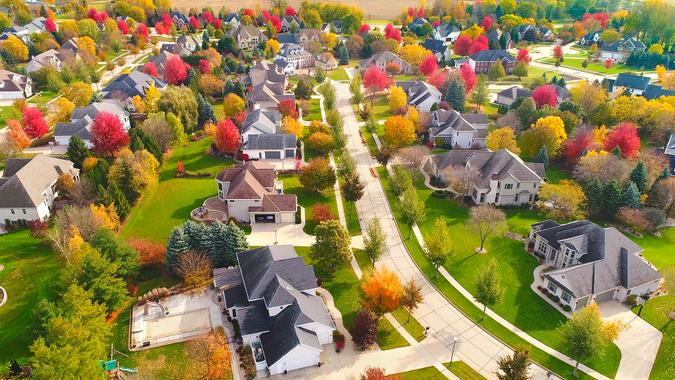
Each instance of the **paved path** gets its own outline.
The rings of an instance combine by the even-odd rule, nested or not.
[[[497,368],[497,359],[502,356],[512,354],[512,350],[478,326],[451,305],[426,278],[412,260],[404,246],[383,189],[378,179],[371,175],[370,169],[378,165],[361,142],[359,135],[358,123],[349,102],[351,97],[347,84],[335,83],[337,94],[337,108],[342,115],[345,122],[345,132],[348,137],[348,151],[356,162],[357,169],[366,186],[363,198],[357,202],[357,208],[362,228],[373,218],[379,218],[387,238],[387,250],[378,264],[387,266],[398,274],[403,281],[413,278],[421,285],[425,300],[414,314],[415,318],[424,326],[430,326],[430,342],[437,341],[447,350],[451,349],[453,338],[457,337],[457,354],[473,368],[488,378],[495,378],[494,373]],[[534,379],[547,379],[547,370],[534,364],[530,370]],[[587,367],[580,367],[583,371],[588,372],[595,377],[605,378]],[[436,353],[432,350],[427,353],[435,357]],[[571,359],[567,358],[567,363],[574,363]],[[565,357],[559,353],[555,356]]]

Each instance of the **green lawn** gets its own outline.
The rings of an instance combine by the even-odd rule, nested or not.
[[[372,106],[371,110],[373,114],[374,120],[379,121],[384,120],[391,116],[392,114],[389,107],[388,94],[380,94],[379,96],[377,94],[371,105],[371,96],[367,97],[364,101],[368,106]]]
[[[576,69],[584,70],[601,74],[609,75],[624,72],[640,72],[640,69],[631,67],[616,63],[609,69],[605,69],[604,63],[592,62],[591,60],[586,68],[582,67],[583,58],[574,58],[565,56],[561,66]],[[549,64],[555,64],[555,59],[551,57],[547,58],[543,58],[536,61]]]
[[[405,372],[396,374],[394,375],[401,380],[424,380],[439,379],[443,379],[446,377],[434,367],[428,367]]]
[[[311,207],[317,204],[325,204],[329,206],[333,214],[337,217],[337,204],[333,187],[328,188],[322,192],[318,193],[306,190],[300,183],[298,175],[286,174],[278,175],[278,179],[283,181],[284,193],[289,194],[296,194],[298,199],[298,205],[305,207],[306,223],[304,229],[306,233],[313,235],[316,224],[311,219]]]
[[[455,361],[451,363],[444,363],[444,366],[449,370],[461,380],[482,380],[487,379],[477,372],[468,365],[462,361]]]
[[[48,102],[55,98],[57,95],[56,93],[49,91],[42,91],[37,95],[35,95],[27,101],[30,103],[33,103],[41,107],[42,107],[46,106],[47,102]]]
[[[423,340],[426,336],[424,333],[424,327],[412,316],[410,316],[407,310],[403,308],[400,308],[391,313],[394,317],[406,330],[413,338],[419,342]]]
[[[11,106],[2,106],[4,107],[0,107],[0,124],[2,127],[1,129],[5,127],[6,127],[7,120],[10,119],[14,118],[18,120],[20,119],[21,115]]]
[[[28,348],[35,338],[40,327],[39,317],[35,312],[39,300],[52,300],[59,293],[54,284],[58,283],[60,263],[49,245],[29,236],[28,230],[22,230],[0,236],[0,264],[5,266],[4,270],[0,271],[0,286],[4,287],[8,295],[8,302],[0,308],[0,363],[5,364],[8,360],[16,359],[22,364],[30,354]]]
[[[204,151],[211,145],[211,138],[205,138],[198,141],[189,143],[185,146],[175,149],[171,157],[164,162],[160,170],[160,181],[158,185],[144,193],[128,217],[121,235],[126,238],[144,238],[159,242],[166,242],[173,228],[189,219],[190,212],[201,205],[206,198],[217,194],[215,175],[225,167],[233,164],[232,160],[205,155]],[[186,170],[194,172],[209,173],[210,177],[202,178],[174,178],[178,160],[182,161]]]
[[[565,168],[563,164],[551,163],[546,169],[546,173],[547,181],[551,183],[557,183],[565,179],[572,179],[571,173]]]
[[[344,68],[338,67],[337,69],[329,71],[327,74],[327,77],[333,80],[338,81],[346,81],[350,80]]]
[[[537,264],[533,258],[525,253],[521,243],[498,237],[493,237],[486,242],[488,253],[484,255],[473,254],[473,249],[478,246],[478,238],[466,228],[464,224],[468,215],[467,209],[460,208],[454,200],[433,198],[430,190],[423,189],[418,182],[418,195],[425,204],[427,212],[426,220],[419,226],[427,235],[436,217],[445,218],[451,230],[454,247],[453,254],[444,267],[470,292],[476,291],[473,283],[475,274],[489,258],[495,257],[500,268],[503,284],[507,284],[502,302],[492,309],[529,334],[550,346],[562,352],[566,351],[557,330],[564,321],[564,317],[529,289],[532,278],[532,271]],[[470,318],[508,345],[525,347],[530,353],[533,360],[567,378],[571,375],[572,368],[528,343],[489,317],[482,319],[482,311],[474,305],[439,275],[429,262],[415,238],[403,240],[411,256],[425,274],[450,301]],[[605,357],[588,359],[585,363],[609,377],[613,377],[618,367],[620,353],[617,347],[613,345],[607,348]],[[525,210],[519,211],[509,210],[507,214],[510,229],[521,234],[527,233],[529,224],[540,219],[536,212]],[[401,227],[404,238],[408,235],[408,230],[400,221],[400,211],[398,200],[387,190],[387,196]],[[378,171],[384,186],[388,189],[389,178],[385,169],[380,167]]]
[[[312,121],[317,120],[322,121],[321,111],[320,106],[320,99],[316,98],[311,98],[310,101],[310,110],[308,114],[307,115],[303,115],[303,120],[310,121]]]

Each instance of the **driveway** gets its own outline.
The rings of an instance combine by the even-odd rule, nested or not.
[[[619,321],[625,324],[626,328],[620,334],[616,343],[621,352],[622,356],[616,378],[618,380],[648,379],[662,340],[662,333],[651,325],[635,314],[625,306],[617,301],[613,300],[598,304],[605,320]]]
[[[247,241],[250,246],[260,246],[276,244],[290,244],[296,246],[310,246],[315,242],[315,237],[307,234],[303,231],[304,223],[303,217],[303,223],[299,224],[291,223],[283,223],[279,224],[273,223],[254,223],[250,225],[252,229],[251,234],[247,236]]]

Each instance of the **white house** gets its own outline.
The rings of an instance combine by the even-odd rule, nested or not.
[[[489,121],[485,114],[473,114],[469,113],[461,114],[454,110],[448,110],[441,109],[431,112],[430,117],[429,139],[435,146],[445,146],[462,149],[470,149],[481,148],[485,146],[485,139],[487,135],[487,129]]]
[[[444,179],[444,169],[451,167],[476,169],[479,173],[478,177],[470,187],[466,195],[471,197],[476,204],[493,204],[497,206],[532,204],[545,177],[544,164],[523,162],[517,155],[505,149],[493,152],[488,150],[454,150],[431,157],[429,161],[431,171],[442,180]]]
[[[61,174],[70,174],[75,180],[79,180],[79,170],[74,168],[74,164],[70,161],[45,155],[38,155],[31,159],[17,158],[11,158],[7,160],[7,164],[0,180],[0,223],[8,223],[12,224],[21,221],[45,220],[49,217],[52,203],[59,196],[56,187],[56,181]]]
[[[308,68],[314,66],[314,57],[311,53],[307,51],[302,46],[295,44],[289,43],[284,45],[278,53],[276,59],[284,61],[294,69]]]
[[[461,32],[457,27],[446,24],[441,24],[433,28],[433,38],[437,40],[442,41],[447,45],[451,45],[459,36]]]
[[[600,49],[600,59],[605,60],[609,58],[615,61],[625,61],[633,51],[642,51],[646,50],[646,46],[640,41],[632,37],[611,43],[603,43]]]
[[[218,268],[214,270],[214,286],[221,291],[229,316],[239,327],[243,344],[251,346],[257,371],[268,369],[271,375],[283,374],[298,369],[319,365],[324,345],[332,343],[335,325],[321,297],[315,294],[319,286],[312,266],[305,265],[303,258],[299,257],[291,245],[270,245],[251,250],[237,253],[238,266],[227,268]]]
[[[242,154],[249,159],[257,160],[272,159],[276,160],[287,159],[292,159],[296,157],[297,147],[297,137],[293,134],[253,134],[248,136],[247,140],[241,147]]]
[[[509,106],[515,102],[519,98],[525,98],[530,97],[532,93],[529,89],[522,87],[517,86],[513,86],[498,92],[496,103],[504,105]]]
[[[54,49],[50,49],[35,56],[27,63],[26,68],[26,73],[30,74],[31,73],[38,71],[46,67],[52,67],[59,71],[61,70],[63,62],[62,56],[60,52]]]
[[[30,77],[5,70],[0,69],[0,100],[12,100],[29,98],[32,94],[32,81]]]
[[[295,213],[297,209],[297,195],[287,195],[283,193],[283,183],[276,180],[276,173],[273,165],[257,161],[249,161],[226,169],[217,175],[216,179],[218,191],[218,197],[227,207],[227,215],[243,222],[258,223],[293,223],[295,219]]]
[[[242,125],[240,134],[242,145],[248,141],[250,135],[273,134],[277,133],[281,130],[282,122],[282,116],[278,111],[268,110],[264,110],[259,107],[255,107],[247,116]]]
[[[395,83],[405,91],[407,99],[409,105],[416,107],[417,110],[423,112],[430,112],[432,107],[437,104],[442,100],[442,93],[434,86],[424,81],[400,81]]]
[[[79,136],[84,142],[89,149],[93,147],[91,140],[91,130],[93,122],[100,112],[104,112],[112,114],[119,118],[125,130],[129,130],[131,126],[130,121],[130,114],[125,110],[116,104],[109,102],[95,102],[86,107],[78,108],[74,109],[71,115],[71,121],[58,123],[55,127],[54,138],[58,145],[68,145],[72,136]]]
[[[623,302],[630,294],[639,296],[652,293],[658,289],[661,277],[657,270],[641,257],[642,248],[613,227],[605,228],[586,220],[574,221],[563,225],[551,220],[547,220],[532,225],[529,237],[529,245],[536,255],[555,268],[543,273],[543,287],[546,293],[555,297],[555,301],[568,306],[571,312],[593,303],[599,303],[613,299]]]

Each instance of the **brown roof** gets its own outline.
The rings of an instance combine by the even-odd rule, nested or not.
[[[288,195],[264,195],[262,202],[262,207],[252,207],[248,210],[255,212],[273,212],[296,211],[297,207],[297,197],[293,193]]]
[[[241,164],[239,164],[234,167],[224,169],[217,177],[218,180],[224,182],[231,182],[225,198],[234,199],[261,199],[268,192],[266,188],[274,188],[276,174],[273,166],[262,162],[251,161]]]

